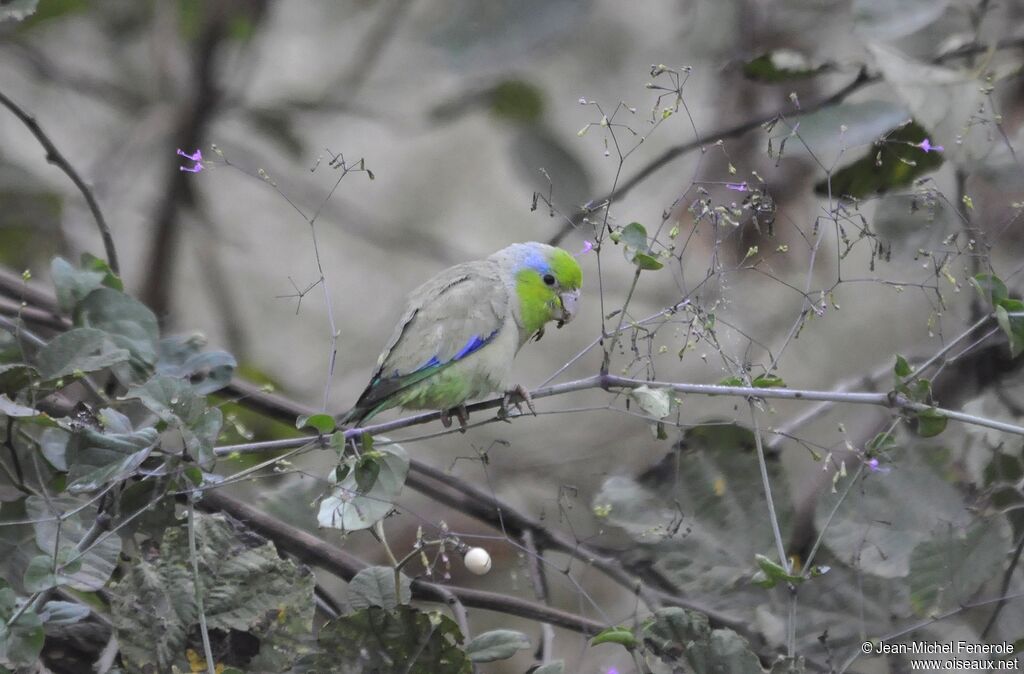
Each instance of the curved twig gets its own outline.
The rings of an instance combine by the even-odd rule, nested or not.
[[[91,189],[42,129],[34,117],[25,111],[0,91],[0,102],[22,121],[45,149],[47,162],[56,166],[68,176],[82,194],[98,226],[103,242],[108,264],[114,273],[120,275],[120,268],[115,246],[111,232],[97,201]]]

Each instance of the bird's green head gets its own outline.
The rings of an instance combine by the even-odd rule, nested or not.
[[[495,254],[505,264],[510,265],[518,297],[521,320],[526,334],[531,335],[540,331],[547,322],[556,320],[558,328],[572,320],[577,310],[582,282],[582,271],[575,257],[563,249],[536,242],[511,245]]]

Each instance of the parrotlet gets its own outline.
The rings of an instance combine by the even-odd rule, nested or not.
[[[510,402],[525,402],[533,412],[533,404],[525,387],[509,385],[513,359],[529,339],[540,339],[548,322],[555,321],[558,328],[574,319],[580,298],[582,271],[575,257],[563,249],[536,242],[510,244],[485,259],[459,264],[437,274],[408,295],[405,311],[380,355],[370,381],[353,408],[339,418],[342,423],[359,425],[384,410],[393,408],[441,410],[444,425],[449,427],[454,413],[464,431],[467,422],[466,401],[504,391],[503,414]]]

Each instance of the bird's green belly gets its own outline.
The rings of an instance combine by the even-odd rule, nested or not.
[[[462,368],[456,364],[441,371],[429,378],[411,386],[396,396],[396,405],[408,409],[451,409],[470,399],[482,396],[495,391],[499,387],[485,375]]]

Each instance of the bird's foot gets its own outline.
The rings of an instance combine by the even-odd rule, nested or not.
[[[498,418],[506,421],[510,421],[509,414],[510,410],[510,406],[514,406],[520,414],[524,414],[522,404],[525,403],[530,412],[535,416],[537,414],[529,391],[521,385],[516,385],[513,389],[506,391],[498,412]]]
[[[440,411],[440,420],[445,428],[450,428],[452,424],[452,414],[454,414],[459,423],[459,431],[464,434],[467,429],[469,414],[465,404],[461,404],[457,407]]]

